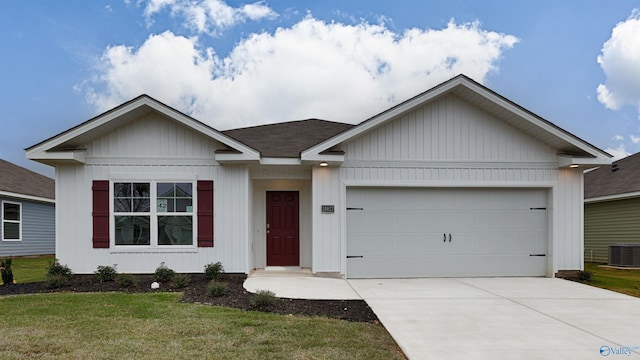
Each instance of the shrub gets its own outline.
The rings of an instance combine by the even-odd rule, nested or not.
[[[590,281],[592,277],[592,273],[588,271],[580,271],[578,276],[580,281]]]
[[[119,285],[123,287],[130,287],[134,285],[135,285],[136,281],[135,280],[131,274],[118,274],[116,278],[115,277],[115,282]]]
[[[54,289],[66,286],[69,284],[70,280],[69,276],[58,274],[54,274],[52,275],[47,275],[45,283],[47,287],[47,288]]]
[[[109,266],[98,266],[96,271],[94,273],[96,277],[96,279],[100,282],[114,281],[116,278],[118,274],[116,269],[117,265],[116,267],[115,263],[113,267]]]
[[[223,264],[222,266],[221,262],[215,262],[217,263],[212,263],[205,265],[205,277],[209,280],[217,280],[220,278],[224,271]]]
[[[250,302],[253,307],[260,308],[266,308],[272,306],[276,303],[277,299],[274,292],[267,290],[258,290],[252,297]]]
[[[11,267],[12,265],[12,258],[8,258],[1,261],[0,262],[0,270],[1,276],[3,283],[3,285],[10,285],[14,284],[14,279]]]
[[[72,272],[68,266],[60,264],[58,260],[57,259],[52,263],[50,264],[48,268],[47,277],[52,276],[57,276],[57,275],[65,277],[66,277],[69,281],[72,275]]]
[[[228,285],[227,283],[219,282],[214,281],[216,280],[212,280],[208,283],[207,288],[207,295],[211,297],[220,297],[226,294],[228,289]]]
[[[153,278],[153,279],[161,283],[166,283],[171,281],[175,275],[175,271],[167,267],[163,261],[158,268],[157,267],[154,273]]]
[[[172,280],[171,287],[175,289],[178,289],[186,287],[189,284],[190,278],[188,274],[175,274]]]

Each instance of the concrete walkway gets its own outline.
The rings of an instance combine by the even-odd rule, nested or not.
[[[270,289],[280,297],[318,299],[364,299],[373,310],[409,359],[565,359],[640,358],[640,299],[560,279],[544,278],[447,278],[425,279],[365,279],[349,280],[318,278],[308,273],[288,274],[284,278],[281,273],[252,274],[245,283],[245,288],[253,292],[259,289]]]

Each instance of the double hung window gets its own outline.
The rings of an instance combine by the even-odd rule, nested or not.
[[[114,240],[116,246],[140,246],[153,247],[176,246],[194,246],[194,182],[181,182],[151,181],[149,182],[113,182],[113,188]]]
[[[21,229],[22,209],[20,203],[8,202],[4,201],[6,202],[2,202],[2,241],[21,241]]]

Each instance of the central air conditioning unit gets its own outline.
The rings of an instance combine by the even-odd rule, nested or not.
[[[635,244],[615,244],[609,245],[609,254],[608,261],[609,265],[613,266],[634,267],[640,267],[640,243]]]

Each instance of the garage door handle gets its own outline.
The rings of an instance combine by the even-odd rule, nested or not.
[[[451,242],[452,238],[451,232],[449,235],[449,242]]]
[[[533,256],[540,257],[544,257],[547,255],[545,254],[531,254],[528,256],[533,257]]]
[[[443,242],[446,242],[446,233],[444,233],[443,236]]]

